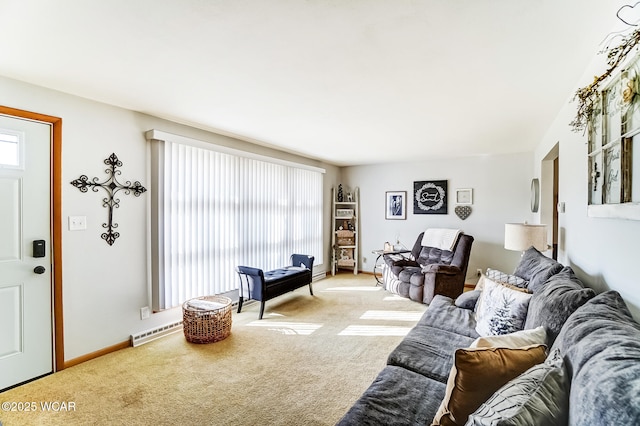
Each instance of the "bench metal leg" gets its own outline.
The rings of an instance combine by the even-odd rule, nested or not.
[[[309,285],[310,294],[313,296],[313,291],[311,282],[310,281],[308,285]]]
[[[240,313],[241,311],[241,310],[243,303],[243,298],[241,295],[239,298],[238,304],[238,308],[237,313]]]
[[[265,301],[261,301],[261,306],[259,315],[259,319],[260,321],[263,317],[265,305]]]

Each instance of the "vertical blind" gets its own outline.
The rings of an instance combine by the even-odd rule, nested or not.
[[[286,265],[292,252],[316,256],[316,263],[322,263],[322,199],[323,179],[320,171],[262,160],[169,141],[161,141],[162,146],[159,150],[157,220],[157,295],[153,296],[159,310],[178,306],[184,301],[194,297],[224,293],[238,288],[239,284],[235,269],[237,265],[255,266],[266,270]]]

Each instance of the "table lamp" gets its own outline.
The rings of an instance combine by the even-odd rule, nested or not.
[[[547,242],[547,229],[545,224],[535,225],[529,224],[525,223],[509,223],[505,224],[505,237],[504,248],[506,249],[524,252],[532,246],[541,252],[549,249]]]

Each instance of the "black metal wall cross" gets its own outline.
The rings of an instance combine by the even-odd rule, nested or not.
[[[133,193],[137,197],[146,191],[139,181],[136,181],[132,184],[130,180],[122,184],[117,180],[117,176],[122,172],[115,167],[122,167],[122,163],[118,158],[114,152],[103,162],[110,167],[104,170],[110,176],[103,182],[98,182],[99,178],[95,177],[90,181],[86,175],[82,175],[77,179],[73,180],[71,184],[76,187],[82,192],[87,192],[90,187],[94,192],[98,192],[98,188],[104,189],[109,197],[103,198],[103,207],[108,208],[108,222],[101,225],[108,230],[100,236],[110,245],[113,245],[116,239],[120,236],[119,232],[113,230],[119,226],[113,222],[113,209],[119,207],[120,200],[114,196],[120,191],[124,191],[126,195]]]

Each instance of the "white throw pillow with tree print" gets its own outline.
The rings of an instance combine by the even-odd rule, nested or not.
[[[484,288],[479,300],[479,307],[476,313],[476,330],[480,336],[502,335],[515,332],[523,329],[527,314],[528,306],[532,295],[525,290],[503,283],[498,283],[489,279],[485,279]]]

